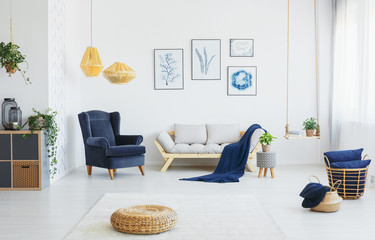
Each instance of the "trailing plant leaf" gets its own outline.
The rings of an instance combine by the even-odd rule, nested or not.
[[[56,145],[58,134],[60,130],[55,120],[57,112],[52,110],[53,109],[48,108],[44,114],[38,111],[33,108],[35,115],[29,117],[27,122],[21,127],[23,128],[28,123],[30,130],[30,134],[24,134],[23,137],[25,139],[34,133],[35,130],[43,130],[46,137],[46,144],[48,156],[50,160],[50,169],[49,171],[53,179],[57,171],[56,167],[58,162],[57,159],[57,145]]]
[[[7,44],[1,41],[0,46],[0,67],[3,68],[4,66],[11,75],[13,71],[20,71],[20,72],[24,79],[26,84],[31,84],[31,83],[30,79],[26,76],[26,73],[28,69],[28,64],[26,60],[25,59],[26,56],[21,53],[18,49],[20,48],[19,46],[10,42]],[[26,69],[24,70],[18,65],[22,63],[26,63]]]
[[[260,143],[263,145],[270,145],[273,140],[273,139],[277,139],[277,138],[273,136],[268,132],[264,133],[259,139]]]
[[[304,130],[312,130],[317,129],[317,123],[315,118],[311,117],[311,118],[306,119],[303,123]]]

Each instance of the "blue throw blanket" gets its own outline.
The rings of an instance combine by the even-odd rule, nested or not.
[[[216,182],[220,183],[235,182],[239,182],[239,178],[244,175],[246,165],[248,158],[251,140],[251,137],[256,129],[262,129],[260,125],[254,124],[248,128],[248,129],[241,139],[237,142],[226,146],[223,150],[219,163],[214,172],[211,174],[197,177],[180,179],[180,180],[193,181]]]

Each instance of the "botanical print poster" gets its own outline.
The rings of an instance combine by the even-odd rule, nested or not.
[[[228,69],[228,95],[249,96],[256,96],[257,94],[257,68],[254,66],[244,66],[246,67],[238,66],[229,66]]]
[[[155,84],[154,86],[155,90],[178,89],[184,89],[184,83],[183,60],[183,49],[155,49],[154,52],[154,78]]]
[[[221,41],[217,39],[207,39],[203,40],[193,39],[192,42],[192,80],[221,80]]]

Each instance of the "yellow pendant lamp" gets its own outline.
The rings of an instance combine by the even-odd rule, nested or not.
[[[98,48],[92,47],[92,0],[91,1],[91,46],[87,48],[82,59],[80,66],[82,70],[86,77],[94,77],[98,76],[104,67],[97,49]]]
[[[115,84],[125,84],[129,82],[135,78],[136,74],[134,70],[125,64],[119,62],[115,62],[115,63],[103,71],[103,75],[110,83]]]

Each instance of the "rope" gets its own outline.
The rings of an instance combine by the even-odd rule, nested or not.
[[[317,39],[317,13],[316,0],[314,0],[314,15],[315,33],[315,61],[316,79],[316,95],[317,113],[317,122],[318,128],[315,135],[320,136],[319,116],[319,88],[318,69],[318,58]]]
[[[92,43],[92,39],[93,25],[93,20],[92,22],[93,16],[92,18],[93,12],[93,7],[92,0],[91,1],[91,12],[90,19],[91,33],[91,48],[93,44]]]
[[[13,45],[13,37],[12,22],[12,0],[10,0],[10,32],[11,42]]]
[[[289,111],[289,31],[290,31],[289,27],[290,23],[289,25],[290,5],[290,1],[288,0],[287,20],[287,89],[286,106],[286,124],[285,128],[286,132],[286,137],[289,133],[289,123],[288,119]]]

